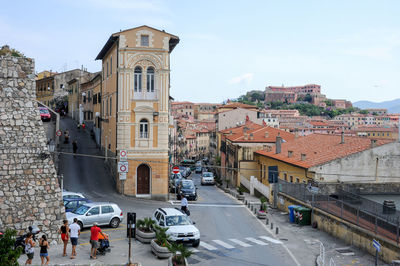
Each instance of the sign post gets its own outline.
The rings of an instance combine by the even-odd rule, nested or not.
[[[375,266],[379,265],[378,264],[378,251],[379,253],[381,249],[381,245],[377,240],[373,239],[373,246],[376,250]]]

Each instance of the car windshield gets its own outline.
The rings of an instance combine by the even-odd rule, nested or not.
[[[193,182],[191,182],[187,181],[189,182],[182,182],[182,187],[185,189],[193,189],[194,187],[194,186]]]
[[[43,114],[47,114],[50,112],[46,109],[40,109],[40,113]]]
[[[213,177],[213,174],[209,172],[206,172],[202,174],[204,175],[202,176],[207,177]]]
[[[175,226],[186,225],[190,225],[191,223],[187,217],[183,215],[178,215],[174,216],[167,216],[166,219],[166,226]]]
[[[83,215],[91,208],[85,205],[83,205],[77,208],[77,209],[73,211],[74,214]]]

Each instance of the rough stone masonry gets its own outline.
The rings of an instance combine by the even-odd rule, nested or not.
[[[34,74],[34,60],[30,58],[1,55],[0,60],[0,229],[13,228],[17,230],[19,234],[26,233],[29,225],[37,225],[41,228],[43,233],[47,234],[49,239],[53,240],[57,239],[57,232],[62,220],[65,219],[65,211],[62,201],[62,195],[57,178],[56,171],[48,149],[44,128],[39,113],[37,104],[34,100],[36,96]]]

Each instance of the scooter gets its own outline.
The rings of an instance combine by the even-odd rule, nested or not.
[[[14,245],[15,250],[16,248],[21,246],[22,248],[22,253],[25,253],[25,240],[27,236],[27,234],[24,234],[24,235],[17,237]],[[37,225],[33,225],[28,227],[28,231],[33,235],[33,241],[36,241],[36,235],[41,231],[38,227]]]

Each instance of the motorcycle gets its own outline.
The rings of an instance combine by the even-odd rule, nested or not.
[[[22,247],[22,253],[26,254],[25,253],[25,240],[27,236],[27,234],[24,234],[24,235],[17,237],[15,242],[14,247],[15,249],[20,246]],[[33,225],[28,227],[28,231],[33,235],[33,241],[36,241],[36,235],[41,232],[37,225]]]

